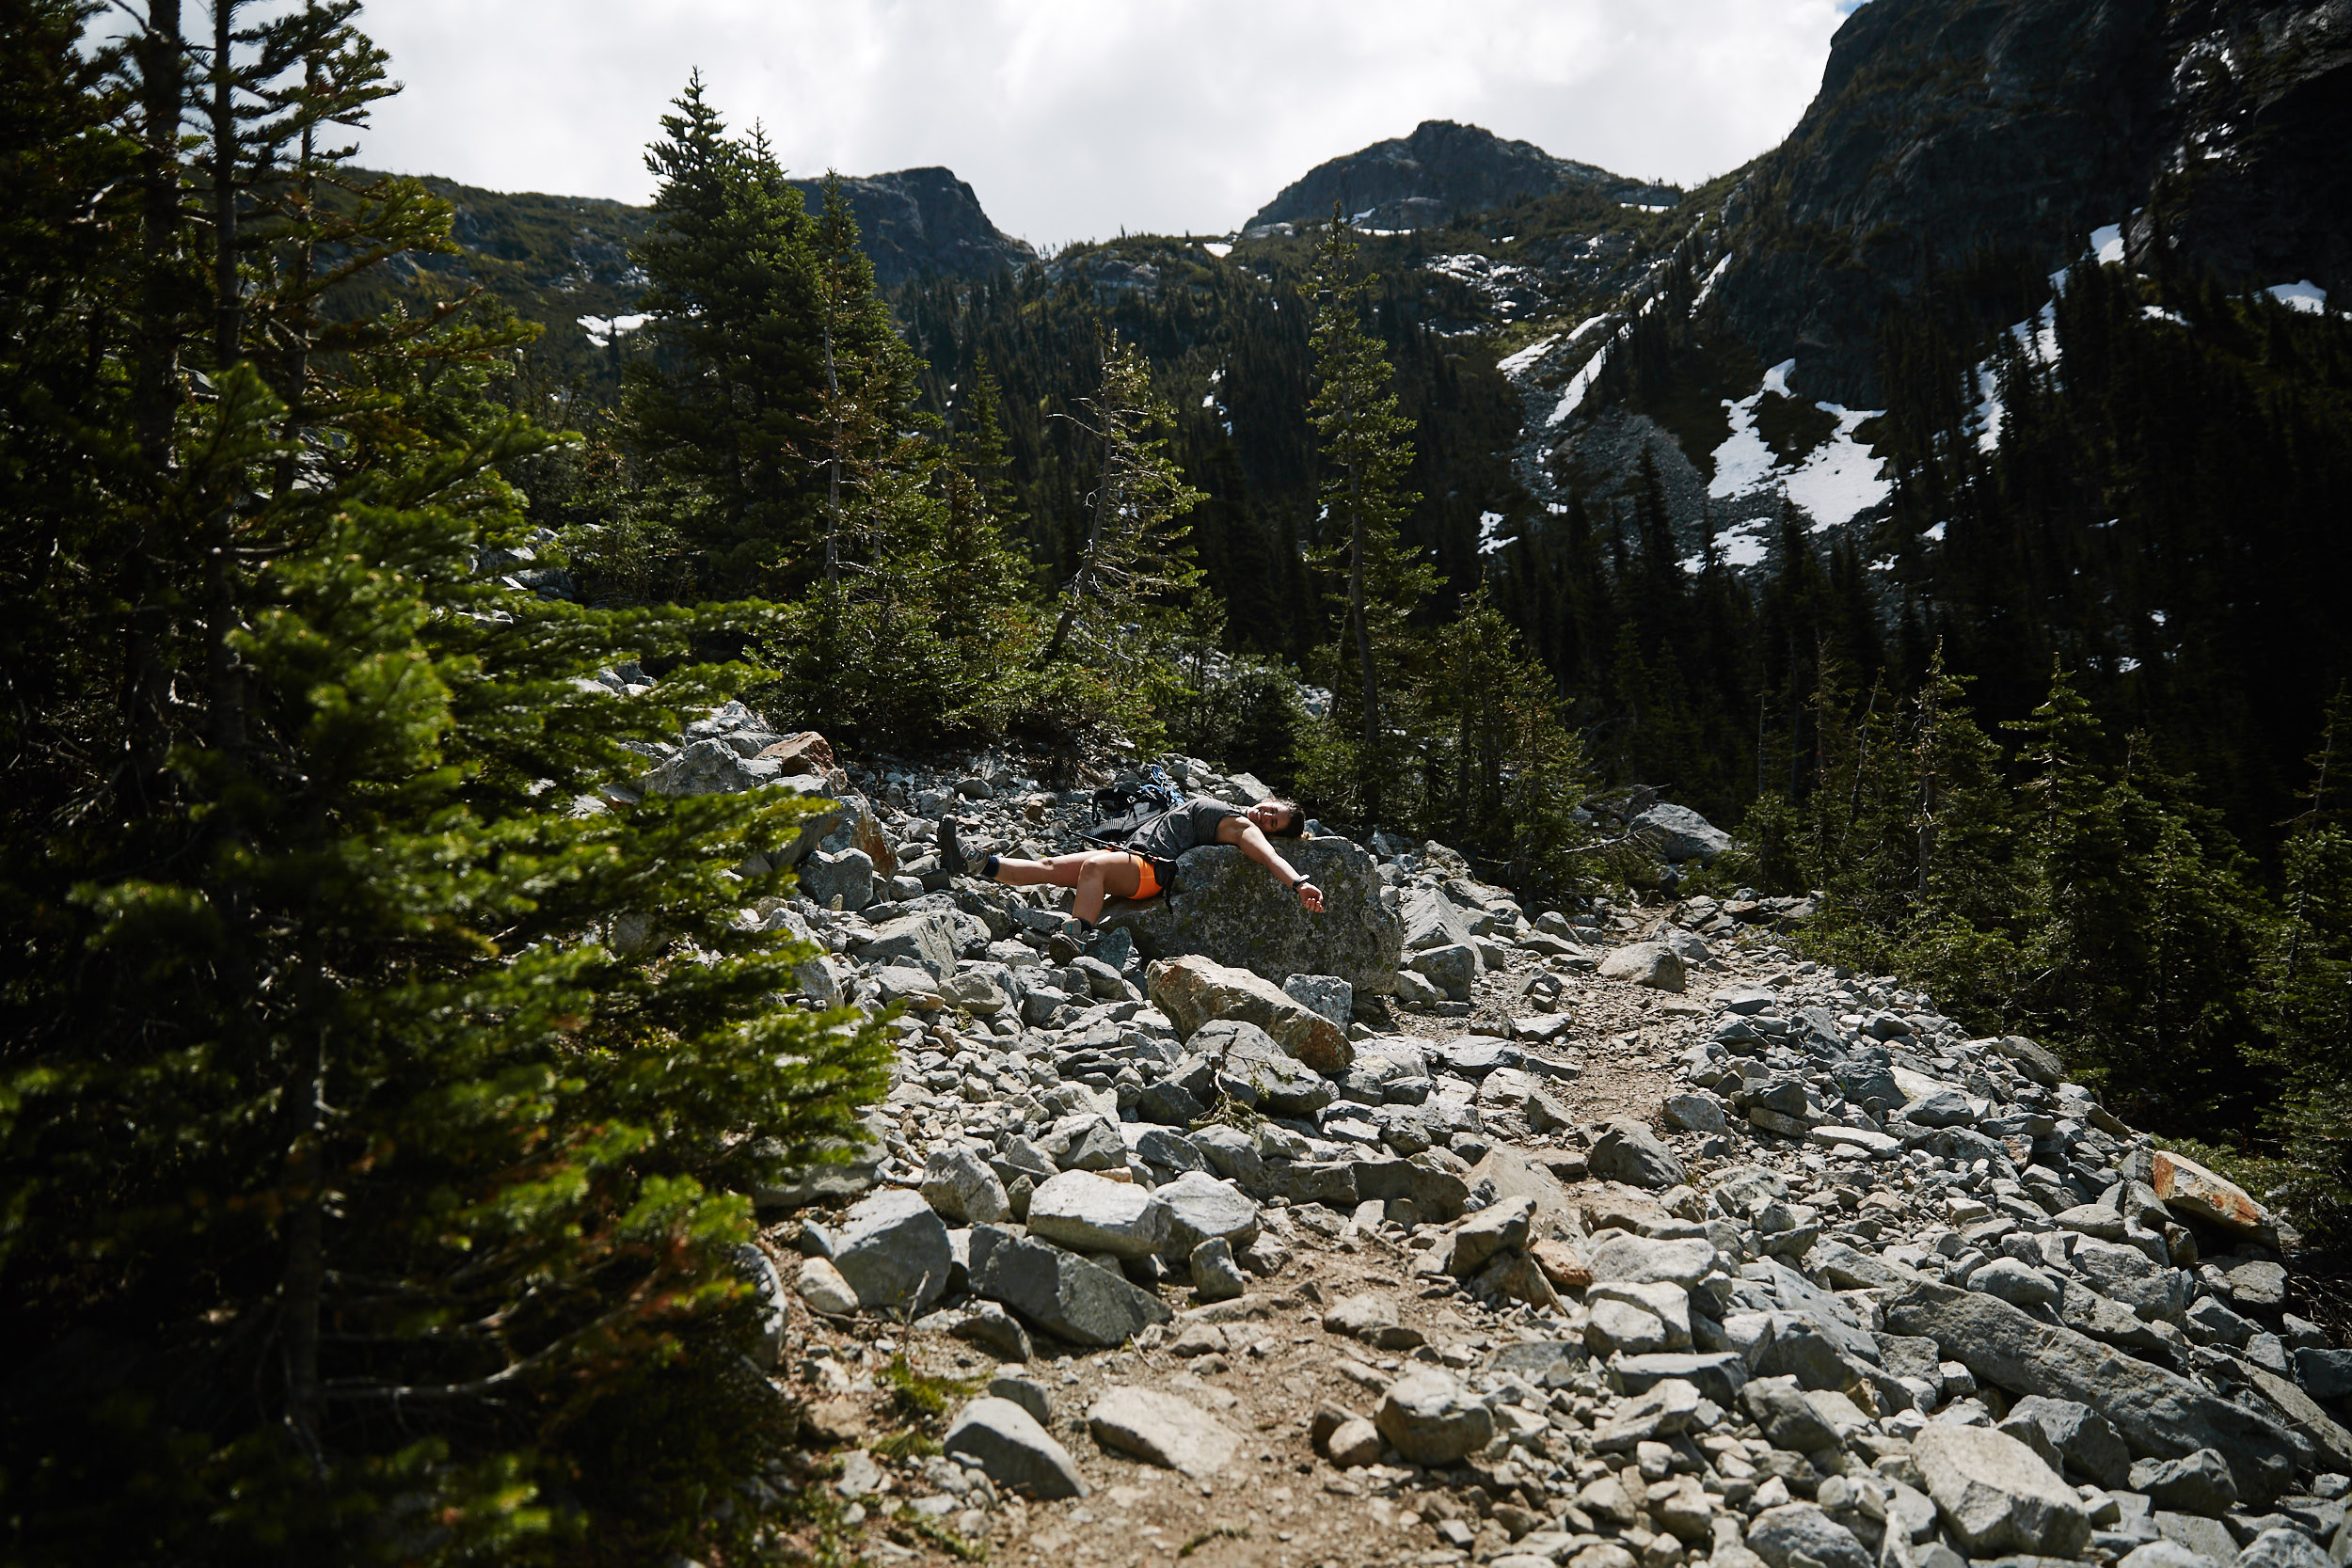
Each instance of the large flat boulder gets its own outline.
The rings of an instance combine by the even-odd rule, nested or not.
[[[1114,906],[1102,923],[1108,928],[1127,928],[1147,958],[1198,955],[1264,976],[1279,986],[1294,974],[1323,974],[1345,979],[1359,994],[1390,994],[1403,950],[1404,924],[1380,899],[1380,885],[1370,855],[1347,839],[1327,837],[1279,843],[1279,852],[1325,895],[1326,910],[1319,915],[1303,911],[1295,895],[1232,846],[1209,846],[1188,851],[1176,862],[1169,892],[1161,898]]]
[[[946,1225],[918,1192],[891,1188],[866,1197],[848,1211],[834,1246],[833,1262],[865,1308],[888,1312],[921,1312],[946,1293],[953,1259]]]
[[[972,1401],[959,1412],[941,1446],[946,1456],[971,1456],[992,1481],[1005,1486],[1024,1488],[1041,1499],[1084,1497],[1088,1487],[1065,1448],[1047,1432],[1031,1412],[1005,1398],[986,1397]]]
[[[2264,1503],[2279,1496],[2295,1475],[2298,1443],[2285,1426],[2176,1374],[2124,1355],[2071,1329],[2047,1324],[1988,1294],[1924,1282],[1885,1305],[1885,1327],[1892,1334],[1932,1338],[1943,1354],[1966,1366],[1975,1376],[2017,1395],[2039,1395],[2083,1403],[2104,1415],[2136,1455],[2172,1459],[2211,1448],[2227,1456],[2242,1497]]]
[[[1147,976],[1151,998],[1187,1039],[1209,1022],[1236,1021],[1258,1026],[1292,1057],[1321,1073],[1341,1073],[1353,1064],[1354,1053],[1343,1030],[1257,972],[1222,963],[1203,956],[1192,955],[1160,959],[1148,966]]]
[[[1059,1247],[997,1227],[977,1226],[972,1231],[970,1269],[972,1294],[1006,1306],[1038,1327],[1078,1345],[1117,1346],[1150,1323],[1169,1322],[1173,1314],[1163,1302],[1115,1274]]]
[[[1929,1424],[1914,1440],[1914,1459],[1945,1522],[1973,1558],[2013,1553],[2073,1559],[2090,1539],[2090,1523],[2080,1498],[2027,1445],[2000,1432],[1945,1422]]]
[[[1174,1394],[1130,1386],[1109,1387],[1089,1411],[1088,1426],[1102,1447],[1200,1480],[1221,1472],[1240,1447],[1241,1435],[1213,1416]]]

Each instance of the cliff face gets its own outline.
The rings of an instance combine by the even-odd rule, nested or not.
[[[970,185],[947,168],[933,166],[844,180],[861,235],[861,247],[873,261],[878,283],[884,289],[925,275],[977,278],[1034,262],[1038,256],[1028,244],[1002,233],[991,223]],[[822,199],[820,180],[793,181],[812,213]]]
[[[1625,202],[1670,204],[1680,193],[1625,178],[1597,167],[1556,158],[1530,143],[1502,138],[1479,127],[1432,119],[1420,124],[1409,136],[1385,141],[1323,164],[1289,186],[1250,219],[1248,228],[1327,220],[1335,203],[1363,227],[1377,229],[1441,228],[1460,214],[1493,208],[1520,198],[1546,195],[1577,183],[1594,186]]]
[[[2136,264],[2209,267],[2233,287],[2258,287],[2307,277],[2332,291],[2352,280],[2352,211],[2342,148],[2352,143],[2352,3],[2261,6],[2228,0],[2173,6],[2140,0],[1872,0],[1839,29],[1818,97],[1787,142],[1759,161],[1725,204],[1725,244],[1735,258],[1721,286],[1728,316],[1765,363],[1796,358],[1795,383],[1813,394],[1858,404],[1875,401],[1873,340],[1881,314],[1915,293],[1927,272],[1991,250],[2058,269],[2094,229],[2120,224]]]

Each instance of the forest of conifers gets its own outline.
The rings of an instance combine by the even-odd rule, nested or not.
[[[647,327],[599,374],[558,380],[533,356],[534,328],[395,258],[453,254],[448,207],[416,182],[361,175],[346,145],[389,82],[344,0],[259,16],[154,0],[101,50],[76,0],[1,0],[0,316],[8,792],[0,867],[12,958],[0,996],[0,1275],[15,1342],[41,1347],[0,1414],[8,1554],[27,1560],[756,1560],[751,1525],[708,1499],[789,1481],[728,1259],[751,1225],[745,1192],[846,1132],[887,1080],[876,1026],[769,1005],[802,952],[738,923],[730,868],[795,828],[799,803],[727,795],[566,810],[727,695],[869,757],[1008,744],[1074,774],[1175,748],[1258,772],[1335,828],[1441,837],[1536,907],[1661,875],[1611,840],[1610,803],[1646,786],[1739,827],[1743,847],[1685,885],[1825,891],[1815,952],[1930,986],[1976,1028],[2034,1034],[2136,1120],[2219,1147],[2320,1240],[2344,1238],[2352,1194],[2352,833],[2344,816],[2344,495],[2352,483],[2352,324],[2180,279],[2078,266],[2055,306],[2064,374],[2002,345],[2042,300],[1993,261],[1961,272],[1884,334],[1895,503],[1878,536],[1823,543],[1791,512],[1769,565],[1747,577],[1677,540],[1654,475],[1628,475],[1627,501],[1538,507],[1512,476],[1520,409],[1486,336],[1431,328],[1448,302],[1412,270],[1418,244],[1326,229],[1182,272],[1168,245],[1156,292],[1097,290],[1082,268],[878,292],[838,191],[805,206],[770,150],[690,87],[647,140],[660,191],[640,247]],[[1669,309],[1634,336],[1611,395],[1662,409],[1714,329]],[[516,593],[479,568],[529,541],[572,594]],[[2005,416],[1997,444],[1979,441],[1974,365],[1995,358]],[[632,659],[659,680],[655,704],[626,702],[584,677]],[[658,918],[668,947],[605,940],[618,911]]]

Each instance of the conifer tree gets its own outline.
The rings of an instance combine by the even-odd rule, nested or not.
[[[72,420],[1,431],[0,484],[82,468],[99,482],[67,490],[47,575],[6,585],[8,624],[39,623],[70,653],[8,705],[11,736],[37,764],[0,814],[0,897],[22,959],[0,992],[0,1274],[16,1338],[46,1358],[53,1397],[0,1414],[11,1556],[43,1561],[542,1560],[583,1548],[620,1559],[744,1557],[755,1524],[710,1511],[781,1450],[773,1392],[751,1377],[730,1249],[750,1235],[747,1190],[854,1127],[854,1107],[882,1086],[876,1032],[776,1006],[805,950],[756,929],[730,867],[796,833],[803,806],[756,797],[630,800],[643,746],[746,675],[683,662],[691,641],[735,629],[714,616],[593,614],[475,578],[476,551],[523,532],[518,499],[498,470],[549,441],[491,395],[524,333],[472,309],[358,320],[329,292],[401,250],[449,250],[450,210],[409,182],[356,181],[318,129],[364,118],[381,59],[336,7],[288,13],[316,25],[236,89],[297,104],[271,135],[171,161],[174,183],[226,166],[279,169],[287,206],[242,208],[235,277],[193,225],[71,227],[81,213],[137,214],[153,191],[87,182],[157,150],[139,121],[207,106],[211,85],[159,60],[177,16],[158,4],[125,59],[151,73],[122,99],[71,68],[32,78],[88,147],[41,168],[17,218],[58,270],[0,277],[9,320],[56,310],[95,357],[164,368],[113,392],[76,391]],[[627,701],[587,677],[607,661],[677,658],[659,704]],[[358,187],[332,216],[302,197],[332,182]],[[12,339],[0,361],[12,384],[37,363]],[[152,670],[165,702],[120,702]],[[229,42],[271,60],[270,34]]]
[[[1411,773],[1398,721],[1411,713],[1418,650],[1408,620],[1438,585],[1437,572],[1402,543],[1397,525],[1420,497],[1403,486],[1411,459],[1410,422],[1401,412],[1386,354],[1361,320],[1365,298],[1375,278],[1359,272],[1353,232],[1336,207],[1315,256],[1313,343],[1316,383],[1309,420],[1318,435],[1323,467],[1316,564],[1339,577],[1343,607],[1340,641],[1325,655],[1335,695],[1314,787],[1375,825],[1398,810],[1397,785]]]
[[[1071,702],[1083,716],[1131,727],[1146,721],[1167,686],[1170,673],[1162,654],[1170,641],[1169,619],[1199,587],[1200,575],[1184,518],[1200,499],[1166,452],[1171,412],[1152,386],[1149,365],[1139,350],[1113,336],[1099,345],[1102,380],[1076,422],[1099,450],[1096,483],[1087,503],[1083,542],[1075,569],[1060,595],[1053,629],[1039,656],[1042,666],[1084,673],[1054,700]]]
[[[663,139],[647,150],[646,168],[659,179],[652,228],[634,256],[649,280],[641,302],[652,352],[628,365],[623,417],[630,444],[667,483],[664,500],[693,554],[695,577],[670,589],[674,597],[782,591],[776,577],[806,549],[817,528],[818,484],[798,453],[826,382],[822,359],[829,299],[820,273],[810,221],[763,136],[732,137],[696,71],[662,122]]]

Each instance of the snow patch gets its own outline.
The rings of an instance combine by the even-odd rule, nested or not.
[[[1555,427],[1561,424],[1581,406],[1606,361],[1610,349],[1613,344],[1613,339],[1599,348],[1571,380],[1547,421],[1547,427]]]
[[[577,318],[577,324],[585,331],[595,347],[610,347],[619,337],[642,330],[651,318],[646,313],[606,317],[587,315]]]
[[[2272,299],[2295,310],[2317,314],[2326,312],[2328,292],[2307,279],[2296,283],[2274,286],[2265,291]]]
[[[1793,358],[1772,367],[1757,392],[1737,402],[1725,399],[1733,431],[1713,453],[1715,471],[1708,492],[1710,499],[1726,499],[1772,484],[1813,517],[1816,532],[1845,523],[1858,514],[1883,501],[1892,492],[1881,460],[1854,436],[1857,427],[1882,411],[1851,410],[1832,403],[1817,402],[1813,406],[1836,419],[1836,428],[1821,445],[1793,464],[1785,463],[1765,441],[1756,427],[1757,415],[1766,396],[1791,396],[1787,380],[1794,366]]]
[[[1556,334],[1548,336],[1498,361],[1497,369],[1506,376],[1515,378],[1520,373],[1532,368],[1549,349],[1561,340]]]
[[[1726,253],[1708,273],[1694,296],[1692,309],[1693,313],[1707,302],[1718,281],[1731,263],[1733,257],[1731,253]]]
[[[1503,514],[1490,511],[1481,513],[1476,553],[1483,557],[1497,554],[1502,549],[1518,542],[1517,537],[1504,537],[1502,531],[1505,520]]]
[[[1223,259],[1231,254],[1232,246],[1230,243],[1218,242],[1203,242],[1200,247],[1213,258]]]
[[[2090,238],[2091,253],[2096,261],[2103,265],[2118,264],[2125,260],[2125,252],[2121,225],[2110,225],[2093,230]]]

